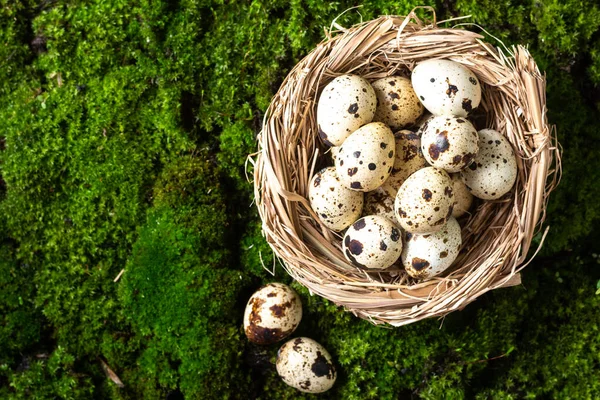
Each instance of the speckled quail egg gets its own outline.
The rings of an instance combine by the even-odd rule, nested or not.
[[[430,59],[417,64],[412,73],[411,79],[413,88],[426,109],[435,115],[461,116],[466,117],[470,111],[478,106],[481,100],[481,86],[475,74],[463,65],[453,61],[440,59]]]
[[[365,199],[362,216],[377,215],[390,219],[394,223],[398,223],[395,216],[394,206],[395,198],[397,191],[391,187],[384,184],[382,186],[372,191],[365,194]]]
[[[377,98],[377,107],[373,121],[377,121],[385,123],[394,131],[414,124],[423,113],[424,109],[413,89],[409,78],[398,76],[392,76],[372,82],[372,86],[375,91]]]
[[[244,315],[244,330],[246,335],[250,341],[262,345],[274,343],[283,339],[293,333],[299,324],[302,317],[302,307],[301,300],[297,293],[287,285],[279,283],[269,283],[256,291],[250,298],[247,304]]]
[[[473,200],[473,195],[469,191],[466,186],[461,179],[460,174],[452,174],[451,177],[453,184],[453,189],[455,200],[452,215],[453,217],[458,218],[463,215],[468,211],[472,204]]]
[[[349,189],[365,192],[371,191],[380,186],[386,181],[393,169],[395,153],[395,140],[392,131],[384,124],[380,122],[375,122],[366,125],[353,132],[344,142],[339,151],[336,166],[337,173],[342,183]]]
[[[410,232],[423,234],[436,232],[441,229],[451,216],[454,203],[453,184],[451,178],[444,170],[433,167],[426,167],[412,174],[402,185],[398,191],[395,201],[395,211],[396,217],[403,229]]]
[[[479,138],[479,152],[470,166],[461,171],[461,177],[466,186],[473,195],[481,199],[488,200],[498,199],[510,191],[517,177],[517,164],[515,155],[511,146],[507,139],[497,131],[489,129],[483,129],[478,132]]]
[[[421,132],[418,130],[427,122],[432,118],[434,117],[432,114],[427,111],[425,111],[423,115],[419,119],[411,129]]]
[[[440,116],[431,119],[421,127],[422,132],[421,137],[421,149],[424,156],[429,163],[433,166],[444,169],[448,172],[458,172],[470,164],[478,152],[478,138],[476,129],[469,121],[464,118],[460,118]]]
[[[372,86],[362,77],[355,75],[343,75],[336,78],[325,86],[320,96],[317,108],[317,122],[320,136],[324,143],[331,146],[339,146],[353,132],[361,126],[371,122],[376,111],[377,99]]]
[[[336,171],[335,167],[328,167],[314,175],[309,185],[309,198],[312,209],[316,213],[323,224],[328,228],[335,231],[341,231],[349,226],[360,217],[364,202],[364,194],[347,188],[342,183]]]
[[[357,267],[372,269],[384,269],[389,267],[397,261],[401,254],[402,248],[401,231],[399,227],[390,220],[381,216],[373,215],[365,217],[359,219],[347,230],[343,240],[343,251],[347,260]]]
[[[405,245],[402,254],[402,263],[408,274],[415,278],[422,279],[427,279],[440,274],[448,268],[454,261],[458,255],[462,242],[460,226],[455,218],[451,217],[446,224],[444,224],[440,230],[431,234],[415,234],[408,232],[405,233]]]
[[[420,137],[414,132],[407,130],[402,130],[395,133],[396,153],[393,170],[389,177],[382,186],[366,194],[362,215],[381,215],[393,221],[394,223],[398,223],[395,215],[394,206],[395,198],[398,190],[404,181],[413,173],[423,168],[429,166],[423,155],[420,148]]]
[[[317,342],[309,338],[303,337],[298,337],[287,342],[279,349],[276,364],[276,368],[279,375],[285,383],[303,392],[312,393],[321,393],[330,389],[334,384],[336,380],[336,370],[331,356],[325,348]]]
[[[392,172],[384,185],[394,189],[394,195],[405,180],[412,174],[420,169],[427,167],[429,165],[426,160],[421,150],[421,140],[420,135],[408,130],[402,130],[395,133],[396,155]]]
[[[340,146],[333,146],[329,148],[329,153],[334,165],[335,165],[339,151]]]

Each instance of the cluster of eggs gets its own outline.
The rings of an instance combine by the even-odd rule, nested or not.
[[[244,315],[244,331],[248,339],[255,344],[264,345],[270,345],[287,338],[296,330],[302,318],[302,307],[301,300],[297,293],[287,285],[279,283],[269,283],[259,289],[252,295],[247,304]],[[312,339],[305,337],[298,337],[287,341],[281,346],[277,354],[276,369],[279,375],[285,383],[301,391],[309,393],[319,393],[327,391],[334,385],[336,378],[336,370],[331,355],[322,345]]]
[[[469,211],[474,197],[484,200],[498,199],[510,191],[517,177],[517,162],[511,145],[501,133],[491,129],[477,130],[467,117],[479,105],[482,97],[481,85],[475,74],[462,64],[448,60],[434,59],[418,63],[412,72],[411,78],[392,76],[370,82],[358,75],[343,75],[336,78],[323,89],[317,107],[318,132],[323,142],[329,146],[334,166],[323,169],[312,177],[308,194],[312,209],[323,225],[332,230],[344,233],[341,249],[348,261],[361,268],[382,270],[400,261],[407,273],[416,279],[426,279],[440,274],[452,265],[462,244],[461,229],[457,219]]]

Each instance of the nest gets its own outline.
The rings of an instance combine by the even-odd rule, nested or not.
[[[540,246],[547,231],[540,232],[549,194],[557,184],[560,171],[560,156],[553,126],[548,125],[546,116],[545,79],[527,49],[521,46],[501,49],[484,42],[482,35],[467,30],[440,28],[435,21],[425,22],[419,19],[413,10],[408,16],[386,16],[339,31],[335,36],[330,35],[293,68],[274,97],[267,111],[259,138],[259,150],[254,161],[254,183],[255,199],[262,222],[264,236],[291,276],[311,291],[376,324],[402,325],[459,310],[489,290],[520,284],[520,270],[525,267],[532,240],[537,235]],[[358,74],[371,81],[392,75],[408,76],[417,62],[432,58],[445,58],[464,64],[476,74],[483,87],[479,121],[475,120],[477,128],[492,128],[505,135],[515,151],[519,173],[512,191],[499,200],[476,203],[470,214],[460,219],[463,243],[459,256],[451,268],[441,276],[422,282],[414,280],[400,267],[393,267],[382,273],[358,269],[346,260],[341,250],[341,235],[322,226],[308,202],[308,185],[314,172],[325,165],[323,154],[327,149],[319,139],[316,121],[316,103],[323,87],[336,77],[348,73]]]

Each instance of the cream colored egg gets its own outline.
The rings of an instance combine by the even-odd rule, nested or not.
[[[402,130],[395,133],[396,153],[393,170],[389,177],[382,186],[366,194],[362,215],[380,215],[389,219],[398,224],[395,214],[394,207],[395,198],[398,190],[404,181],[413,173],[423,168],[429,166],[423,155],[420,148],[420,137],[415,133],[408,130]]]
[[[460,118],[440,116],[432,118],[421,127],[421,150],[428,163],[435,167],[444,169],[448,172],[457,172],[468,166],[472,162],[478,151],[478,138],[476,129],[469,121],[464,118]]]
[[[320,97],[317,108],[317,122],[320,136],[324,143],[331,146],[340,146],[349,135],[363,125],[371,122],[376,111],[377,99],[374,91],[370,83],[358,75],[343,75],[336,78],[324,87]]]
[[[462,243],[461,230],[456,218],[452,217],[444,224],[440,230],[431,234],[415,234],[407,232],[405,235],[405,244],[401,259],[407,273],[413,277],[419,279],[427,279],[440,274],[450,267],[457,257]]]
[[[412,174],[402,185],[398,191],[395,201],[395,213],[397,219],[404,230],[414,233],[432,233],[440,230],[451,216],[454,203],[453,184],[451,178],[444,170],[433,167],[426,167]]]
[[[402,130],[395,133],[396,155],[392,172],[390,176],[384,185],[388,186],[397,191],[405,180],[413,173],[429,165],[421,150],[421,138],[418,134],[408,130]]]
[[[432,118],[434,117],[432,114],[427,111],[424,112],[424,113],[415,124],[413,128],[410,129],[412,129],[419,132],[420,134],[420,131],[419,131],[422,126]]]
[[[279,349],[276,364],[276,368],[279,375],[285,383],[303,392],[312,393],[321,393],[327,391],[334,385],[337,376],[335,367],[331,356],[327,350],[317,342],[309,338],[303,337],[298,337],[287,342]]]
[[[431,59],[418,63],[412,72],[411,79],[413,88],[426,109],[435,115],[456,116],[466,117],[472,109],[476,108],[481,100],[481,86],[475,74],[463,65],[453,61],[440,59]]]
[[[353,132],[344,142],[339,151],[336,166],[336,170],[341,181],[347,188],[358,191],[367,192],[375,189],[380,186],[386,181],[393,169],[395,153],[395,141],[393,133],[384,123],[375,122],[366,125]]]
[[[381,216],[374,215],[361,218],[349,227],[344,237],[342,249],[347,260],[357,267],[371,269],[384,269],[389,267],[395,263],[401,255],[402,249],[401,231],[399,227],[389,219]]]
[[[309,198],[312,209],[318,216],[321,222],[328,228],[335,231],[341,231],[349,226],[360,217],[364,202],[364,194],[360,192],[348,189],[342,183],[336,171],[335,167],[330,167],[322,170],[313,177],[309,185]]]
[[[372,82],[372,86],[375,91],[377,98],[377,107],[373,121],[377,121],[385,123],[394,131],[414,124],[423,114],[424,108],[414,91],[411,84],[410,79],[399,76],[392,76]]]
[[[339,146],[333,146],[329,148],[329,153],[334,165],[336,165],[335,164],[337,160],[337,156],[339,152]]]
[[[511,146],[507,139],[497,131],[489,129],[483,129],[478,132],[479,136],[479,152],[470,166],[461,171],[461,178],[470,192],[476,197],[486,200],[498,199],[510,191],[514,184],[517,176],[517,163],[515,155]]]
[[[472,204],[473,200],[473,195],[469,191],[466,186],[461,179],[460,174],[452,174],[451,177],[453,184],[453,189],[455,200],[452,215],[453,217],[458,218],[463,215],[468,211]]]
[[[301,300],[295,291],[285,284],[277,283],[269,283],[258,290],[252,295],[247,304],[244,315],[244,330],[246,335],[250,341],[262,345],[271,344],[281,340],[293,333],[299,324],[302,317],[302,307]]]
[[[362,216],[377,215],[387,218],[398,225],[394,210],[394,204],[397,191],[385,184],[380,187],[372,191],[365,194],[365,201],[363,209]]]

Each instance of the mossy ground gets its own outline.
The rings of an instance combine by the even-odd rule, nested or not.
[[[292,66],[323,38],[323,28],[354,2],[302,1],[213,2],[209,1],[28,1],[0,0],[0,120],[2,124],[0,231],[0,398],[71,398],[158,399],[178,393],[188,399],[233,398],[309,398],[282,384],[271,364],[278,346],[260,348],[247,344],[240,326],[245,300],[262,282],[290,280],[278,266],[274,278],[262,267],[275,265],[262,235],[243,168],[247,154],[255,151],[255,136],[268,101]],[[396,329],[376,328],[298,287],[306,309],[299,332],[325,344],[339,364],[339,382],[324,398],[366,399],[425,398],[598,398],[600,394],[600,296],[595,295],[599,272],[600,150],[600,7],[591,0],[479,1],[429,2],[442,18],[466,14],[506,43],[527,43],[548,77],[548,117],[556,125],[563,150],[564,179],[550,201],[547,223],[552,227],[542,253],[523,275],[524,286],[494,291],[457,314]],[[361,9],[347,13],[337,21],[345,26],[386,13],[405,14],[421,1],[364,1]],[[126,385],[121,389],[106,377],[102,363],[108,364]],[[122,269],[126,271],[117,283],[112,281]]]

